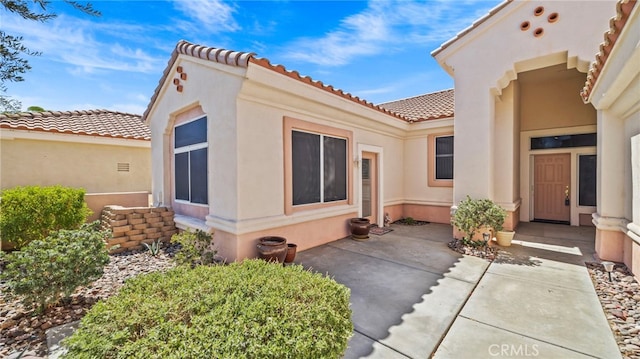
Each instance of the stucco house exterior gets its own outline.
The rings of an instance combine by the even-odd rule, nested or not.
[[[440,223],[449,223],[451,210],[466,196],[493,199],[509,212],[506,228],[514,228],[522,221],[540,221],[573,225],[599,225],[610,189],[601,170],[603,162],[629,160],[619,168],[631,168],[630,144],[610,152],[603,137],[599,105],[584,102],[580,95],[604,32],[609,29],[609,18],[621,16],[614,1],[581,2],[567,1],[505,1],[431,54],[453,78],[456,88],[377,105],[250,54],[179,42],[143,117],[152,129],[153,185],[154,203],[174,207],[178,227],[216,230],[214,240],[227,260],[256,256],[255,242],[263,235],[281,235],[298,244],[299,251],[346,236],[348,218],[365,216],[381,226],[387,213],[393,220],[403,216]],[[630,196],[611,204],[616,220],[632,222]],[[623,127],[628,139],[638,134],[636,116]],[[630,191],[632,187],[630,176],[621,182]],[[626,54],[621,54],[621,61],[635,61]],[[634,9],[631,18],[637,23],[637,9],[630,5]],[[602,238],[603,226],[597,229]]]
[[[56,185],[84,188],[87,193],[87,203],[94,212],[92,219],[96,219],[105,204],[118,204],[126,206],[148,205],[148,195],[151,189],[151,151],[150,130],[138,115],[105,110],[89,110],[85,111],[64,111],[28,112],[0,115],[0,190],[18,186],[37,185],[41,186]]]
[[[640,9],[636,1],[618,2],[616,16],[610,21],[609,26],[581,94],[585,103],[591,103],[597,111],[597,129],[598,135],[597,152],[598,160],[597,164],[598,172],[597,211],[593,216],[593,222],[596,226],[596,250],[601,258],[625,263],[638,278],[640,274]]]

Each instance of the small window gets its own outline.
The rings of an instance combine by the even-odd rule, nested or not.
[[[435,180],[453,180],[454,149],[454,136],[443,136],[435,138]]]
[[[597,155],[580,155],[579,158],[579,202],[578,200],[580,206],[596,206],[596,188],[597,166]]]
[[[175,199],[192,203],[201,204],[208,204],[208,166],[207,119],[208,118],[204,117],[185,124],[176,126],[174,132],[174,181]]]

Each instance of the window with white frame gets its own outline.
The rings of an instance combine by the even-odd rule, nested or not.
[[[174,171],[175,199],[197,204],[208,204],[208,163],[207,118],[203,117],[196,120],[176,126],[174,132]]]
[[[291,148],[292,160],[292,176],[293,206],[298,205],[333,202],[347,199],[347,139],[323,134],[293,130],[291,134],[292,138]]]
[[[454,136],[440,136],[435,138],[435,180],[453,180],[454,158]]]

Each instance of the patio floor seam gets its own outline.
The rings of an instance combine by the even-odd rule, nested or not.
[[[476,290],[480,282],[490,268],[492,263],[488,264],[473,287],[459,307],[458,311],[455,314],[452,319],[447,326],[446,330],[444,331],[439,340],[434,347],[429,355],[430,358],[435,354],[445,338],[449,332],[454,323],[456,322],[457,318],[463,316],[460,314],[470,299],[473,294]]]
[[[546,340],[538,338],[511,330],[507,329],[494,325],[463,315],[459,315],[455,318],[459,317],[478,323],[482,325],[488,326],[498,330],[510,333],[527,338],[547,344],[560,348],[564,349],[593,358],[600,358],[600,357],[567,347],[565,346],[550,342]]]

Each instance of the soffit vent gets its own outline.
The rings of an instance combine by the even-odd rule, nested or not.
[[[120,172],[129,172],[130,170],[130,164],[128,163],[117,163],[117,171]]]

